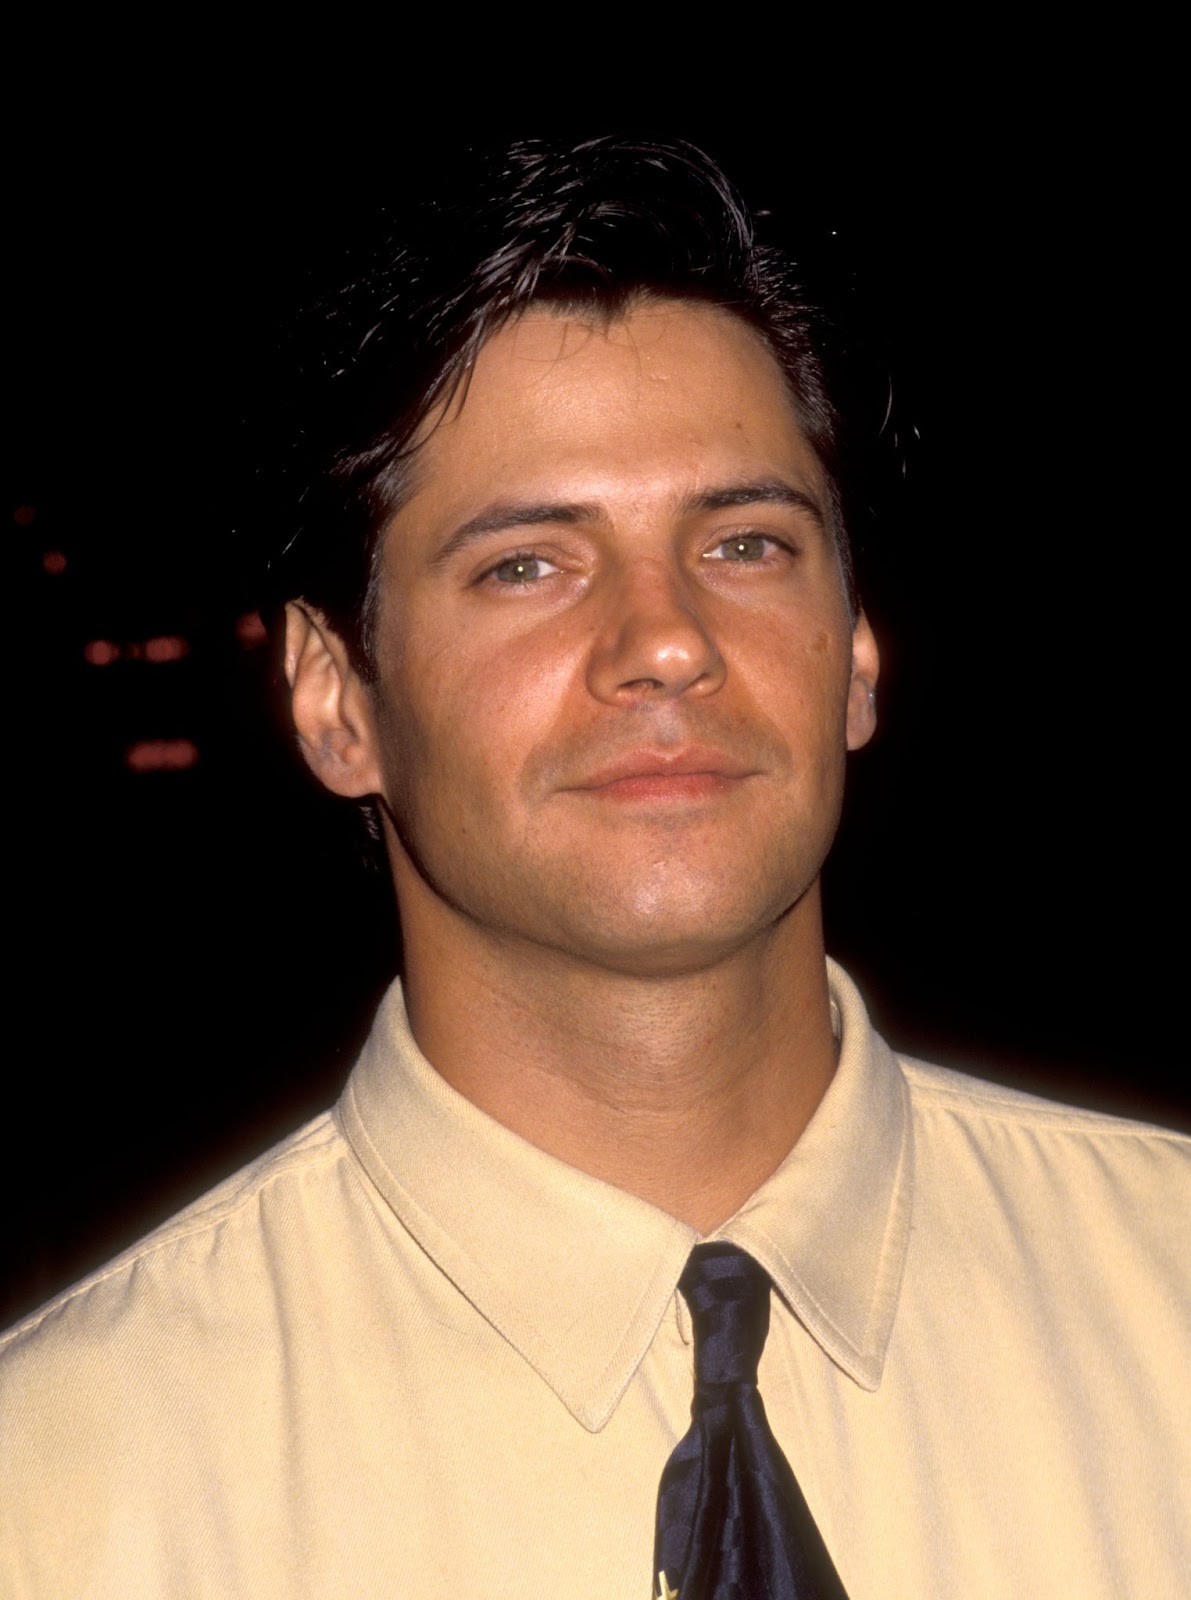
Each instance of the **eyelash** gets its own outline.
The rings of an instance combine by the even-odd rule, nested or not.
[[[492,582],[502,588],[517,589],[532,587],[547,574],[532,578],[526,578],[510,582],[502,582],[496,576],[500,569],[521,564],[529,565],[540,564],[557,569],[555,564],[538,552],[531,550],[519,550],[502,557],[480,574],[478,582],[482,584]]]
[[[772,548],[763,551],[755,558],[742,558],[738,564],[745,565],[760,565],[776,553],[780,552],[792,556],[798,553],[796,547],[788,542],[768,533],[746,531],[733,534],[722,538],[705,553],[703,559],[729,561],[730,557],[715,554],[734,544],[743,544],[758,541]]]
[[[704,553],[703,560],[716,560],[729,564],[761,566],[777,554],[797,555],[797,549],[788,542],[768,533],[746,531],[726,536]],[[526,589],[534,586],[551,573],[510,581],[501,580],[496,576],[500,569],[522,564],[529,565],[540,564],[557,570],[556,565],[539,552],[529,549],[522,549],[503,556],[482,572],[477,580],[479,584],[491,584],[510,590]],[[733,544],[750,543],[756,540],[769,547],[753,558],[745,557],[733,562],[729,556],[715,554]]]

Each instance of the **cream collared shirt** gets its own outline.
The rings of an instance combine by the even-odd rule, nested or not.
[[[675,1285],[696,1235],[656,1209],[542,1154],[459,1098],[418,1054],[394,986],[336,1110],[311,1124],[0,1341],[0,1592],[9,1600],[170,1600],[174,1597],[647,1600],[658,1476],[689,1418],[693,1364],[689,1325]],[[764,1263],[776,1285],[760,1393],[852,1600],[1087,1600],[1186,1596],[1191,1584],[1191,1143],[1173,1134],[1057,1107],[893,1055],[872,1031],[854,988],[833,968],[841,1064],[817,1114],[782,1167],[720,1232]]]

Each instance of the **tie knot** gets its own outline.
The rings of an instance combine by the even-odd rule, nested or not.
[[[759,1361],[768,1331],[770,1307],[770,1278],[763,1268],[743,1250],[727,1242],[714,1242],[694,1247],[678,1285],[689,1307],[694,1332],[696,1388],[700,1390],[713,1386],[757,1383]]]

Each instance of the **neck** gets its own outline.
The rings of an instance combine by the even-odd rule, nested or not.
[[[504,1126],[575,1167],[641,1197],[706,1234],[732,1216],[791,1150],[824,1094],[835,1068],[817,885],[775,926],[723,959],[697,971],[640,978],[578,962],[517,940],[497,940],[455,917],[403,923],[406,941],[405,992],[412,1030],[424,1055],[453,1087]]]

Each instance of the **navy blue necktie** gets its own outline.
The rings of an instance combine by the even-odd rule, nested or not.
[[[695,1349],[695,1387],[691,1427],[675,1447],[663,1471],[658,1496],[654,1567],[655,1594],[678,1600],[847,1600],[847,1596],[789,1465],[771,1431],[757,1387],[758,1367],[769,1326],[770,1280],[764,1269],[746,1253],[730,1243],[716,1242],[696,1246],[678,1283],[692,1317]]]

